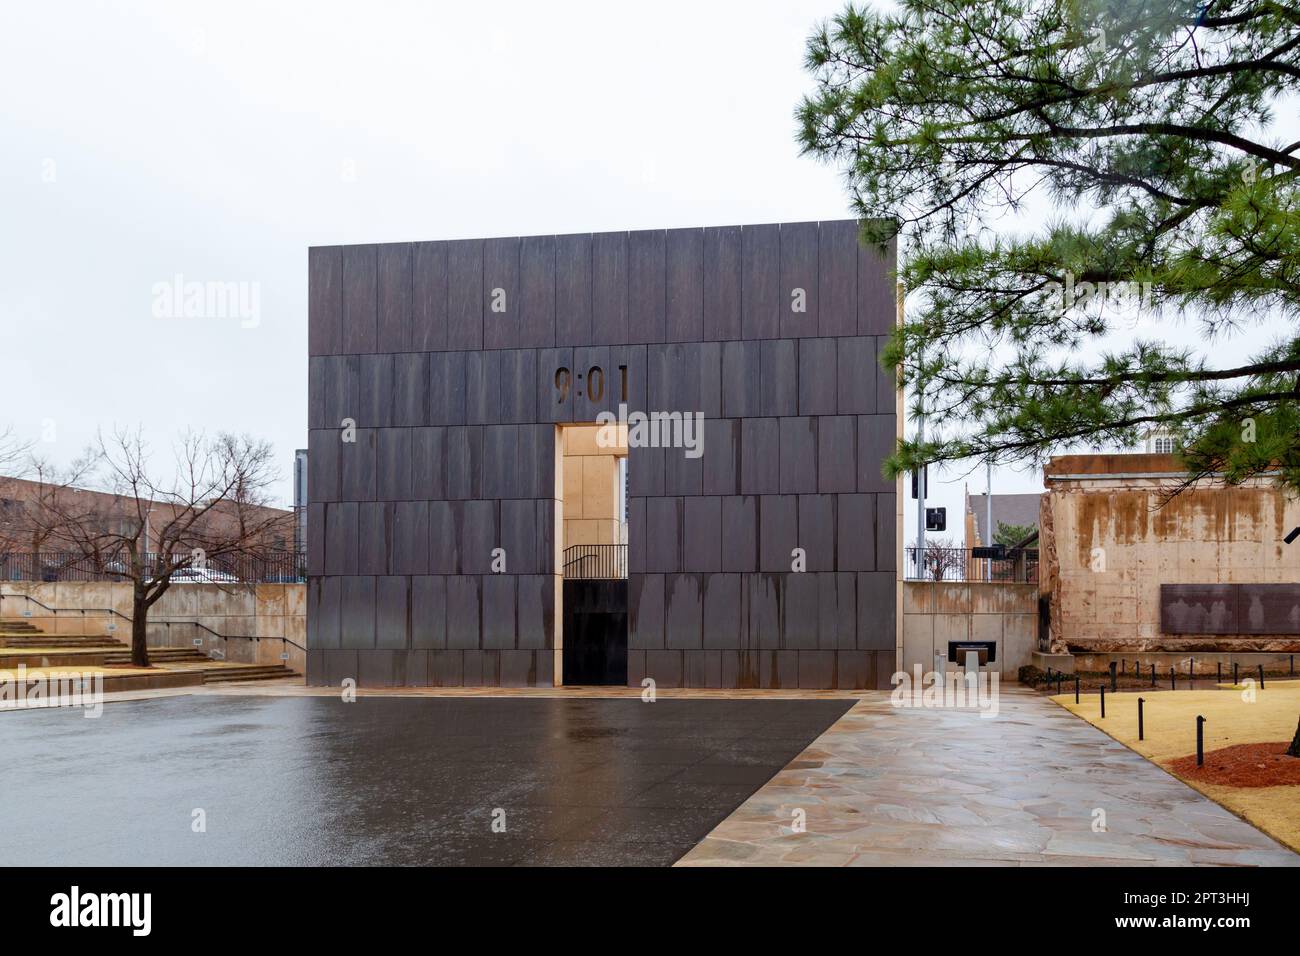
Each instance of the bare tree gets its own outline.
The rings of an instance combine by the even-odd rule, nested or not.
[[[87,523],[95,518],[88,498],[81,493],[83,484],[92,475],[96,462],[95,456],[86,454],[65,467],[31,454],[20,468],[16,477],[9,480],[10,494],[5,496],[9,502],[0,521],[0,537],[4,550],[26,552],[31,555],[34,571],[39,561],[42,569],[64,570],[60,565],[48,565],[52,551],[66,552],[62,564],[69,565],[77,561],[76,555],[68,555],[68,527]],[[19,478],[23,483],[21,490],[16,487]]]
[[[937,582],[949,579],[956,573],[955,580],[965,580],[966,576],[967,553],[964,549],[957,547],[952,538],[928,539],[921,555],[921,574]],[[915,541],[909,550],[913,561],[917,552],[917,545]]]
[[[58,529],[58,535],[99,569],[112,569],[132,583],[131,659],[134,666],[149,667],[146,637],[148,612],[169,589],[178,571],[206,571],[214,560],[243,556],[263,557],[275,539],[290,530],[291,515],[271,508],[269,489],[277,477],[270,443],[223,433],[210,440],[200,433],[184,434],[176,449],[171,479],[160,478],[140,430],[116,430],[108,439],[101,433],[87,456],[88,474],[117,499],[112,515],[88,514],[65,505],[68,499],[52,495],[49,506],[39,509],[37,517]]]
[[[10,426],[0,430],[0,566],[8,577],[10,555],[19,548],[18,541],[24,509],[21,500],[13,488],[23,476],[26,457],[30,454],[31,443],[21,441]]]
[[[11,485],[23,476],[22,470],[25,466],[25,460],[30,452],[31,444],[18,439],[11,426],[0,431],[0,553],[14,550],[20,510],[10,491]]]
[[[31,443],[20,440],[11,426],[6,426],[0,433],[0,469],[8,470],[18,462],[30,451]]]

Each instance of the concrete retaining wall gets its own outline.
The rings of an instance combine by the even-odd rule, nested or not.
[[[1030,656],[1037,646],[1037,584],[975,583],[908,581],[903,583],[903,650],[900,668],[910,671],[919,663],[926,672],[932,669],[935,651],[946,654],[949,641],[993,641],[996,645],[996,661],[987,669],[1000,671],[1003,680],[1014,680],[1020,666],[1030,663]]]
[[[154,647],[194,647],[213,656],[215,651],[229,661],[264,664],[284,664],[298,673],[305,673],[305,584],[264,584],[229,587],[209,584],[173,584],[149,614],[148,643]],[[101,582],[4,582],[0,584],[0,617],[21,617],[50,634],[77,635],[106,635],[130,643],[131,585]],[[195,622],[229,638],[247,637],[261,640],[219,640]],[[53,615],[34,602],[59,610]]]

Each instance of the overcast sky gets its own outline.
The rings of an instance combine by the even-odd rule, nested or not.
[[[313,245],[845,218],[850,215],[840,175],[796,152],[792,111],[811,84],[801,65],[806,35],[840,2],[480,3],[11,3],[0,16],[0,323],[6,403],[0,418],[57,460],[71,459],[103,426],[142,424],[161,457],[184,426],[245,431],[274,442],[282,464],[281,499],[291,503],[292,450],[306,445],[306,249]],[[258,283],[259,320],[155,317],[153,286],[181,275],[185,280]],[[960,536],[961,481],[932,488]],[[1038,491],[1040,478],[1006,472],[995,477],[995,491]]]

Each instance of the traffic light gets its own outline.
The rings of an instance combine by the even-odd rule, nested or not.
[[[911,498],[916,500],[919,496],[919,486],[924,489],[926,494],[928,494],[928,464],[919,472],[914,469],[911,473]],[[918,483],[918,476],[921,478]]]

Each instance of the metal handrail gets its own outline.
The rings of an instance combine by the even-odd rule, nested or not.
[[[236,635],[224,635],[197,621],[156,621],[151,623],[167,626],[178,625],[194,626],[208,632],[216,638],[224,640],[247,640],[257,642],[263,640],[277,640],[297,648],[306,654],[306,648],[296,642],[282,636],[258,636]]]
[[[18,594],[6,594],[0,593],[0,602],[7,598],[27,601],[53,614],[66,613],[79,613],[84,616],[87,612],[102,612],[114,615],[130,623],[133,619],[112,608],[52,608],[39,600],[28,595]]]
[[[87,612],[104,612],[114,615],[130,624],[134,624],[132,618],[112,608],[53,608],[34,598],[27,595],[9,594],[0,594],[0,604],[7,598],[27,601],[53,614],[66,613],[79,613],[84,616]],[[277,640],[297,648],[306,653],[305,647],[290,639],[280,636],[259,637],[242,635],[223,635],[198,621],[162,621],[156,620],[148,623],[167,626],[178,625],[195,626],[222,640]]]
[[[571,546],[565,549],[563,555],[563,577],[567,579],[625,579],[628,575],[627,544],[585,544]]]

